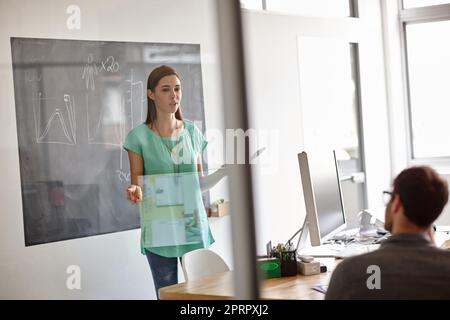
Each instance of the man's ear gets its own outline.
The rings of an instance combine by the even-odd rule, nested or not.
[[[395,193],[394,198],[392,201],[392,212],[397,212],[401,209],[403,205],[401,201],[400,197],[397,193],[396,195]]]
[[[147,93],[148,98],[153,99],[151,100],[155,100],[154,93],[149,89],[148,88]]]

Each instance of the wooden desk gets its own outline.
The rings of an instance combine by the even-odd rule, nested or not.
[[[324,294],[311,289],[314,286],[320,284],[328,284],[332,272],[334,268],[340,260],[336,260],[333,258],[316,258],[316,260],[324,263],[327,267],[327,273],[323,273],[309,276],[298,275],[293,277],[285,277],[263,280],[260,286],[261,291],[260,295],[262,299],[269,299],[298,300],[302,299],[319,300],[324,299]],[[160,299],[169,300],[202,300],[233,299],[233,271],[228,271],[198,279],[162,288],[159,290]]]

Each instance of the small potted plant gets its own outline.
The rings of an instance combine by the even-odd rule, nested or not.
[[[294,276],[297,274],[297,270],[296,251],[293,247],[290,241],[286,246],[282,244],[278,244],[274,251],[274,256],[280,259],[281,263],[281,276]]]

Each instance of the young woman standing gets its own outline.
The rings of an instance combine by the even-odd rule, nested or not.
[[[130,164],[131,183],[127,190],[128,200],[132,203],[138,203],[143,199],[142,190],[137,177],[144,175],[176,174],[198,172],[201,177],[202,170],[202,153],[207,145],[207,141],[201,131],[190,121],[183,118],[181,110],[182,89],[180,77],[171,66],[162,65],[154,69],[149,75],[147,85],[148,107],[148,114],[145,122],[130,131],[123,146],[128,152]],[[153,247],[146,240],[145,234],[151,233],[148,214],[141,211],[141,252],[146,255],[150,266],[158,299],[159,299],[159,288],[173,284],[178,283],[178,260],[183,254],[196,249],[207,247],[214,242],[209,227],[203,203],[197,203],[196,218],[203,222],[203,235],[200,241],[194,243]],[[201,197],[195,197],[194,201],[201,202]]]

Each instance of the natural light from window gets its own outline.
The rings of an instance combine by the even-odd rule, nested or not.
[[[446,40],[450,38],[450,21],[435,22],[406,25],[407,57],[408,67],[412,134],[413,158],[450,157],[450,127],[449,123],[450,117],[450,43]]]
[[[262,0],[240,0],[241,8],[250,9],[262,10]]]
[[[450,1],[448,0],[403,0],[403,6],[406,10],[406,8],[411,8],[428,6],[444,4],[446,4],[450,3]]]
[[[268,11],[279,12],[299,15],[302,16],[327,17],[349,17],[351,12],[350,7],[350,0],[266,0],[267,8]]]
[[[305,148],[316,146],[328,147],[337,151],[338,160],[359,159],[359,149],[357,115],[357,92],[354,76],[354,68],[355,62],[352,53],[353,48],[351,44],[334,40],[309,37],[298,37],[300,86],[304,132]]]

